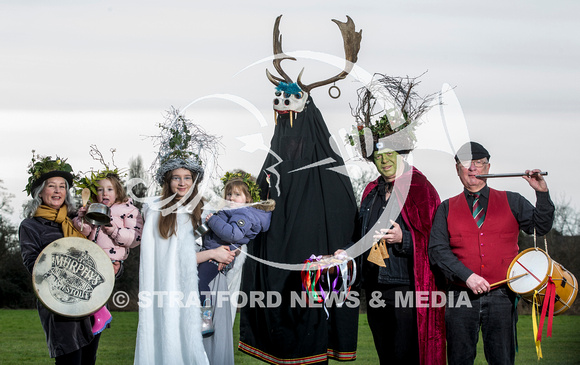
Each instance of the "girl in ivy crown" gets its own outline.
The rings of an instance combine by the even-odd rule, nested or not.
[[[80,207],[73,221],[74,227],[78,229],[82,234],[102,248],[112,261],[114,272],[117,278],[123,274],[123,261],[127,259],[130,249],[139,245],[141,240],[141,233],[143,225],[143,219],[139,210],[125,192],[120,178],[118,169],[110,170],[94,144],[91,148],[91,155],[100,156],[99,160],[106,166],[103,171],[91,172],[90,176],[82,177],[77,185],[82,188],[88,188],[91,192],[92,201],[106,205],[110,210],[110,223],[106,225],[94,225],[87,222],[84,218],[87,212],[88,206]],[[99,333],[104,330],[113,318],[106,306],[104,306],[93,314],[94,318],[93,333]]]
[[[209,214],[206,218],[206,223],[210,230],[203,238],[203,249],[213,249],[225,245],[233,251],[248,243],[261,232],[266,232],[269,228],[272,214],[275,204],[274,200],[260,201],[260,190],[251,174],[239,170],[232,173],[228,173],[221,179],[224,185],[224,197],[229,205],[215,214]],[[199,287],[202,299],[210,292],[209,284],[217,275],[219,271],[226,272],[233,266],[233,262],[226,266],[211,261],[207,261],[198,265]]]
[[[85,215],[87,210],[86,206],[79,209],[77,217],[73,220],[75,227],[91,240],[98,244],[112,260],[116,276],[119,277],[122,273],[122,262],[127,259],[130,249],[139,245],[141,240],[141,233],[143,225],[143,219],[139,210],[125,192],[117,171],[107,169],[82,180],[92,192],[92,200],[110,207],[111,220],[110,225],[97,226],[89,223],[82,219]]]

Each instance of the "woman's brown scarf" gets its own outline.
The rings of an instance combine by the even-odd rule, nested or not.
[[[61,224],[64,236],[65,237],[79,237],[86,238],[83,234],[78,231],[73,225],[72,220],[68,216],[68,210],[66,205],[64,205],[58,210],[52,208],[45,205],[40,205],[40,207],[36,210],[35,217],[43,218]]]

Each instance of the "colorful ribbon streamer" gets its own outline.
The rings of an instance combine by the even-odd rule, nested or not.
[[[537,315],[539,314],[537,299],[538,293],[536,289],[533,296],[532,311],[533,331],[536,350],[538,360],[542,359],[541,340],[538,340],[538,319]]]
[[[328,318],[329,314],[326,307],[326,303],[330,294],[334,293],[338,294],[338,300],[336,304],[339,308],[343,305],[347,298],[351,288],[356,279],[356,264],[353,258],[343,255],[337,258],[342,261],[339,263],[326,263],[327,257],[311,255],[309,259],[305,260],[301,275],[303,288],[314,302],[321,303],[325,303],[324,308]],[[331,279],[330,269],[334,267],[336,271],[336,275]],[[324,270],[326,270],[326,275],[322,275]],[[349,262],[353,263],[349,269]],[[339,286],[339,278],[341,282]]]
[[[536,345],[536,351],[539,359],[542,358],[541,342],[545,316],[548,315],[547,333],[547,337],[552,337],[552,330],[554,311],[556,291],[556,286],[551,276],[549,276],[545,294],[542,304],[542,308],[539,320],[539,326],[537,326],[536,319],[536,312],[538,304],[537,298],[538,294],[537,289],[534,293],[532,312],[533,321],[534,337]]]
[[[556,293],[555,284],[550,276],[548,280],[545,297],[542,303],[542,311],[539,324],[540,330],[537,336],[537,340],[541,342],[541,337],[543,329],[544,319],[548,312],[548,315],[547,337],[552,337],[552,329],[553,317],[555,302],[555,297]]]

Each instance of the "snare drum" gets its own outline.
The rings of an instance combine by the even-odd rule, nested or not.
[[[563,313],[571,307],[576,297],[578,290],[578,285],[575,276],[560,264],[550,258],[546,252],[538,248],[530,248],[523,251],[515,257],[508,269],[507,278],[509,278],[524,274],[528,274],[521,277],[508,281],[508,285],[512,291],[521,295],[523,299],[529,302],[533,301],[534,292],[537,291],[538,295],[536,299],[539,305],[542,305],[546,293],[548,278],[551,277],[556,286],[556,298],[554,308],[554,315]]]
[[[35,262],[32,275],[34,290],[40,301],[50,310],[63,316],[72,317],[82,317],[92,314],[106,304],[113,290],[115,279],[113,266],[109,257],[99,246],[87,239],[76,237],[66,237],[54,241],[44,248]]]

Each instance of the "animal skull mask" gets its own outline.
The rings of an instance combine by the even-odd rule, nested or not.
[[[290,125],[292,126],[294,113],[299,113],[303,111],[307,103],[310,91],[314,88],[330,84],[345,78],[349,73],[356,62],[362,36],[362,31],[356,32],[354,23],[351,18],[347,16],[347,22],[342,22],[333,19],[341,31],[344,43],[346,64],[344,70],[335,76],[325,80],[316,82],[309,84],[303,84],[301,79],[304,68],[298,76],[296,84],[284,71],[281,66],[281,61],[286,60],[297,60],[294,58],[283,53],[282,46],[282,37],[279,30],[281,15],[277,17],[274,27],[273,38],[273,47],[274,55],[273,64],[280,77],[274,76],[266,69],[267,78],[276,86],[276,96],[273,107],[275,111],[275,120],[277,121],[276,113],[284,114],[290,112]]]
[[[297,113],[302,112],[306,104],[308,97],[308,93],[301,90],[299,86],[295,83],[290,83],[290,84],[281,81],[275,90],[275,97],[273,101],[273,107],[275,111],[282,114],[290,112],[295,112]]]

